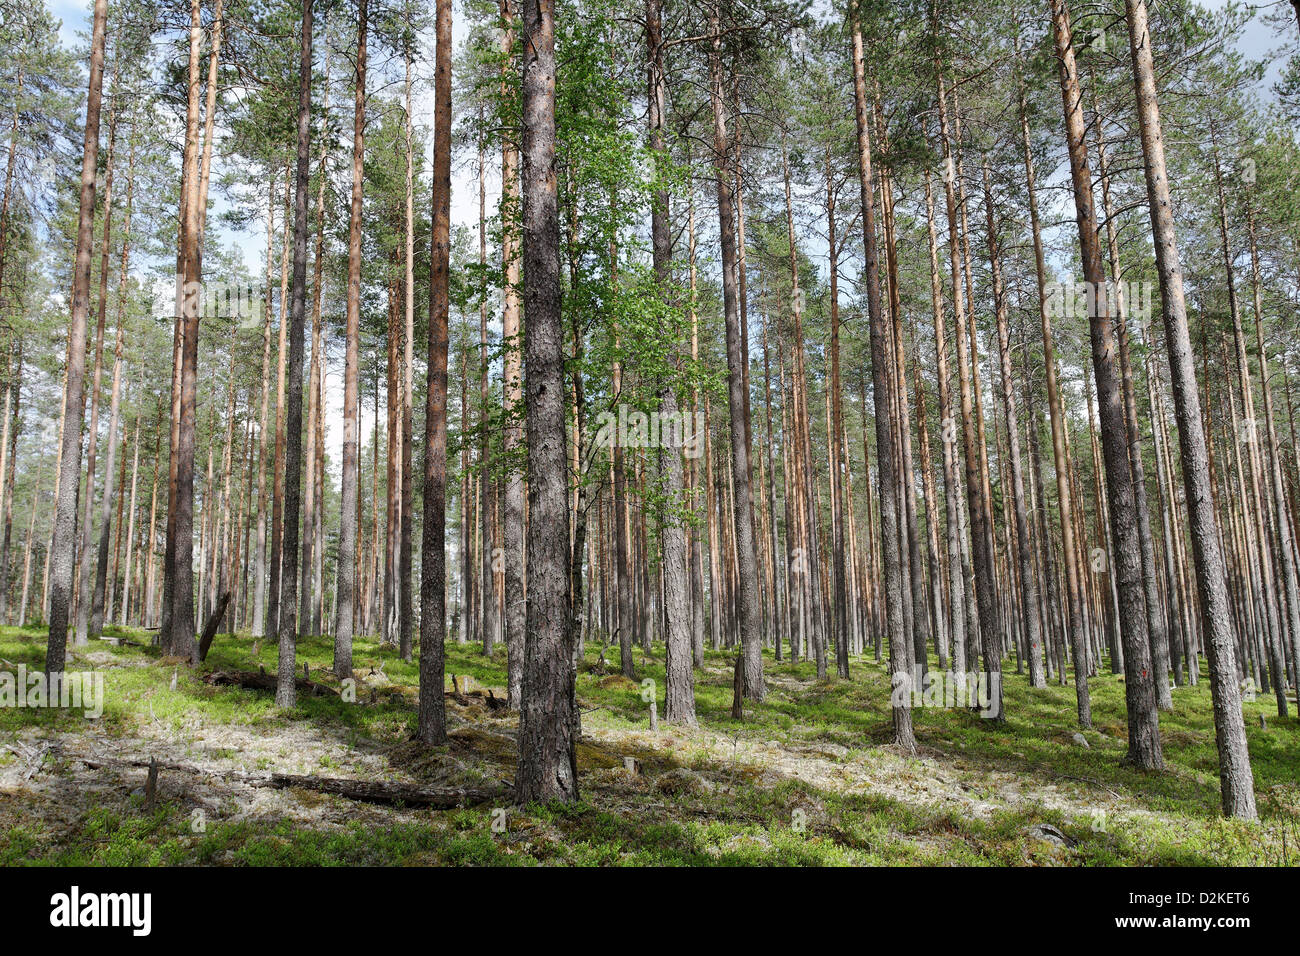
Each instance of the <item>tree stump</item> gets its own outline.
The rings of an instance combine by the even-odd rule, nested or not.
[[[151,758],[149,764],[145,786],[144,803],[144,808],[147,810],[152,809],[156,801],[159,766],[156,758]]]

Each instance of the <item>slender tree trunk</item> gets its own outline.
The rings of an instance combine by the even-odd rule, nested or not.
[[[1026,507],[1019,435],[1019,423],[1014,395],[1006,301],[1002,281],[1000,254],[991,190],[989,184],[989,167],[986,159],[983,170],[987,219],[987,237],[992,274],[992,288],[997,323],[1004,413],[1006,426],[1019,568],[1022,621],[1025,631],[1031,688],[1046,687],[1043,671],[1040,624],[1038,615],[1039,595],[1033,564],[1028,513]]]
[[[143,558],[146,562],[144,578],[144,607],[141,619],[146,627],[157,620],[157,607],[154,601],[156,564],[154,553],[156,546],[156,528],[159,470],[159,455],[161,439],[161,400],[157,415],[158,426],[155,432],[153,480],[152,479],[150,514],[149,521],[145,535],[145,552]]]
[[[918,443],[921,450],[923,497],[926,514],[927,562],[930,568],[930,605],[938,662],[941,672],[948,669],[948,645],[947,618],[944,602],[944,571],[939,542],[939,523],[936,492],[933,472],[925,391],[918,358],[913,363],[913,376],[916,399],[918,430]],[[850,539],[850,557],[852,552],[852,540]]]
[[[479,523],[480,622],[482,629],[481,640],[484,654],[489,658],[493,656],[499,632],[494,568],[496,495],[490,467],[491,455],[488,424],[490,418],[488,409],[490,388],[487,292],[483,286],[480,296],[479,383],[480,430],[478,440],[480,468],[478,477],[480,498]],[[478,143],[479,230],[479,264],[485,275],[487,262],[485,153],[481,135]]]
[[[126,203],[122,242],[117,310],[117,333],[114,356],[108,450],[106,455],[105,484],[100,519],[101,523],[89,635],[92,639],[97,638],[102,630],[105,618],[105,602],[113,477],[113,471],[118,450],[118,428],[122,382],[122,366],[125,341],[126,293],[130,255],[135,159],[135,144],[133,135],[128,159]]]
[[[474,612],[473,541],[473,499],[470,480],[470,444],[467,439],[469,424],[468,378],[469,370],[467,341],[463,337],[460,346],[460,371],[461,379],[460,402],[461,439],[460,512],[460,575],[461,591],[460,618],[457,630],[457,643],[466,644],[473,627]]]
[[[67,372],[63,411],[65,426],[60,440],[59,490],[56,496],[56,512],[51,552],[54,556],[51,586],[51,614],[45,666],[46,674],[62,673],[65,663],[69,605],[72,588],[76,529],[77,495],[81,465],[81,435],[84,412],[84,371],[93,235],[100,110],[102,92],[107,0],[94,0],[86,116],[83,151]]]
[[[11,203],[19,148],[20,113],[20,100],[23,94],[25,79],[24,69],[20,64],[15,80],[14,99],[3,195],[0,201],[0,302],[5,301],[4,282],[4,275],[7,258]]]
[[[744,692],[748,699],[761,702],[765,695],[761,654],[762,626],[749,465],[749,449],[746,432],[746,398],[743,385],[745,374],[742,362],[742,342],[736,284],[737,255],[733,208],[727,165],[729,149],[722,86],[721,39],[718,9],[715,3],[710,12],[711,51],[710,55],[711,99],[714,123],[714,152],[721,238],[726,344],[729,372],[729,402],[733,479],[735,486],[734,530],[740,580],[736,593],[742,651]]]
[[[1145,480],[1145,468],[1141,451],[1141,435],[1137,417],[1134,380],[1129,345],[1128,305],[1125,301],[1120,268],[1118,238],[1111,198],[1109,168],[1102,119],[1094,105],[1099,170],[1106,221],[1107,243],[1113,288],[1126,423],[1142,562],[1143,580],[1153,667],[1153,680],[1159,708],[1170,712],[1173,708],[1168,672],[1169,666],[1168,629],[1158,591],[1158,581]],[[1094,84],[1093,95],[1095,104],[1097,91]]]
[[[285,467],[285,493],[282,590],[278,619],[278,658],[276,704],[279,709],[290,709],[296,705],[296,644],[298,637],[297,603],[300,493],[302,457],[303,379],[307,269],[308,199],[310,173],[310,138],[313,8],[312,0],[304,0],[302,7],[299,103],[298,103],[289,345]]]
[[[881,303],[878,253],[875,234],[874,195],[868,125],[864,54],[858,0],[854,0],[850,9],[858,158],[872,362],[872,370],[881,519],[884,555],[886,616],[890,645],[892,741],[909,753],[916,750],[911,711],[913,684],[913,647],[904,627],[900,534],[897,501],[897,450],[894,437],[894,419],[889,399],[893,391],[892,374],[896,364],[888,345],[888,330]]]
[[[767,441],[764,450],[766,458],[768,510],[769,518],[768,526],[770,561],[770,586],[772,590],[775,624],[773,628],[774,658],[778,663],[782,661],[782,633],[789,633],[789,594],[782,585],[778,556],[779,544],[777,528],[776,477],[773,456],[773,447],[776,441],[771,410],[771,376],[768,343],[768,332],[769,316],[764,314],[762,337],[764,377],[764,406]],[[698,357],[698,349],[696,344],[698,319],[693,319],[693,359]],[[698,535],[695,546],[699,546]]]
[[[31,590],[33,553],[35,540],[34,535],[42,488],[45,476],[43,467],[33,484],[33,489],[28,531],[27,531],[21,595],[17,618],[17,627],[24,628],[27,622],[29,594]]]
[[[1103,293],[1106,283],[1092,192],[1092,175],[1088,164],[1086,134],[1068,11],[1063,0],[1051,0],[1056,53],[1060,61],[1060,76],[1067,137],[1085,280],[1095,292],[1089,320],[1113,540],[1113,568],[1119,594],[1129,738],[1128,761],[1141,768],[1158,769],[1163,767],[1154,689],[1132,476],[1122,392],[1116,365],[1116,344],[1109,306]]]
[[[357,596],[356,563],[358,531],[357,523],[359,471],[359,399],[358,388],[362,212],[364,164],[364,138],[366,91],[366,53],[368,0],[359,0],[357,46],[355,73],[354,131],[349,238],[345,363],[340,531],[337,562],[338,576],[336,589],[337,613],[334,647],[334,672],[341,677],[351,677],[353,630]],[[425,589],[422,583],[422,605]]]
[[[19,337],[15,344],[16,364],[7,389],[4,434],[0,443],[0,510],[3,532],[0,536],[0,624],[7,620],[9,581],[10,546],[16,466],[17,443],[21,427],[21,386],[23,374],[23,342]]]
[[[811,492],[814,482],[806,398],[808,389],[804,355],[803,314],[794,229],[789,163],[783,142],[782,153],[788,250],[792,293],[793,340],[791,349],[793,361],[792,396],[794,400],[794,427],[799,477],[803,484],[805,535],[800,556],[799,569],[810,592],[810,606],[815,612],[810,617],[810,639],[819,679],[825,679],[827,672],[825,648],[826,643],[821,624],[820,551],[817,516]]]
[[[312,292],[312,346],[308,388],[307,437],[305,496],[299,618],[300,636],[320,633],[319,621],[313,619],[315,582],[314,577],[318,548],[324,550],[323,538],[317,534],[318,512],[324,509],[324,500],[317,487],[323,484],[317,462],[319,449],[318,434],[324,413],[322,398],[324,366],[322,320],[325,190],[327,179],[326,162],[329,148],[322,146],[318,169],[318,185]],[[330,68],[327,43],[325,90],[322,114],[328,118],[328,97]]]
[[[172,465],[169,479],[168,544],[164,562],[164,593],[165,615],[161,631],[161,644],[167,653],[197,661],[198,648],[195,639],[193,554],[195,429],[196,425],[198,340],[201,303],[201,255],[198,171],[194,168],[198,156],[200,75],[199,62],[202,33],[199,0],[191,0],[191,9],[185,149],[183,159],[181,222],[178,261],[181,284],[177,291],[177,325],[173,385]]]
[[[501,250],[505,280],[502,327],[504,356],[503,369],[503,394],[505,421],[503,448],[506,465],[503,514],[504,604],[504,627],[507,650],[508,699],[511,709],[520,708],[524,649],[525,607],[524,574],[525,532],[524,526],[525,490],[523,478],[515,464],[523,438],[522,409],[519,239],[517,223],[519,196],[518,176],[519,154],[512,136],[503,137],[502,154],[502,230]],[[504,56],[502,86],[503,96],[507,89],[506,71],[516,70],[514,16],[510,0],[501,0],[501,15],[505,26],[501,42]]]
[[[414,160],[411,62],[412,54],[409,45],[404,50],[405,80],[404,138],[405,166],[404,251],[404,343],[402,359],[401,470],[399,557],[400,581],[398,587],[399,615],[399,651],[404,662],[412,660],[414,633],[413,588],[413,534],[414,522],[413,503],[414,485],[412,451],[414,367],[414,311],[416,294],[414,275]]]
[[[696,723],[689,590],[687,571],[687,546],[685,529],[676,514],[683,504],[683,448],[666,441],[659,453],[665,484],[664,492],[671,513],[665,519],[661,531],[665,599],[667,676],[666,701],[667,722],[691,725]],[[646,0],[649,145],[657,160],[666,159],[664,128],[666,106],[666,86],[660,0]],[[667,293],[672,259],[668,192],[665,188],[653,197],[651,216],[652,257],[656,281],[663,292]],[[671,422],[678,418],[676,384],[665,380],[659,390],[661,419]],[[674,359],[680,364],[680,349],[675,349]]]
[[[1249,496],[1242,495],[1241,506],[1248,515],[1248,539],[1253,539],[1250,555],[1251,570],[1259,585],[1259,601],[1266,626],[1263,633],[1265,648],[1269,658],[1279,719],[1287,717],[1287,699],[1285,693],[1285,677],[1283,625],[1279,618],[1278,591],[1274,580],[1265,509],[1260,487],[1262,468],[1260,449],[1262,435],[1256,415],[1240,309],[1237,294],[1227,221],[1226,204],[1216,142],[1215,147],[1215,179],[1219,202],[1219,222],[1231,321],[1244,427],[1236,432],[1238,453],[1246,454],[1250,481]]]
[[[393,300],[389,313],[386,401],[387,448],[386,453],[384,564],[381,629],[383,642],[400,648],[399,582],[401,574],[400,565],[402,409],[404,403],[402,355],[405,320],[404,287],[395,280],[392,284]],[[401,253],[395,250],[394,259]]]
[[[113,571],[109,570],[103,620],[113,621],[113,602],[117,595],[117,572],[121,569],[122,547],[122,510],[126,505],[126,455],[123,453],[121,467],[117,474],[117,518],[113,520],[114,533],[113,538]],[[139,438],[139,419],[135,419],[136,438]],[[0,553],[0,563],[3,563],[4,555]]]
[[[701,477],[700,458],[698,454],[691,459],[691,509],[697,520],[691,531],[693,594],[692,647],[694,667],[703,667],[704,653],[704,549],[699,523],[702,507],[700,483]],[[699,319],[697,305],[696,237],[695,226],[695,189],[692,181],[688,199],[688,237],[689,309],[691,329],[691,363],[697,362],[699,357]],[[698,429],[701,419],[698,383],[692,389],[691,412],[692,428]],[[708,457],[710,436],[706,425],[696,440],[703,446],[701,450],[704,456]],[[706,536],[711,533],[712,524],[708,512],[704,519]],[[780,659],[779,631],[776,643],[777,660]],[[771,434],[770,407],[767,432]],[[769,474],[771,471],[770,446],[769,448]],[[707,491],[704,498],[707,503]]]
[[[281,247],[278,347],[277,356],[277,382],[275,412],[274,451],[270,528],[270,569],[265,629],[268,634],[279,634],[278,622],[282,584],[285,477],[284,468],[287,436],[286,427],[286,405],[289,311],[289,277],[290,273],[292,189],[289,167],[286,162],[285,172],[283,237]]]
[[[953,669],[958,675],[966,672],[966,586],[963,578],[961,497],[956,426],[952,413],[947,354],[947,339],[935,223],[935,214],[931,179],[928,169],[925,178],[928,241],[930,257],[931,299],[936,351],[936,375],[938,382],[939,407],[946,516],[945,526],[948,572],[948,606]]]
[[[1263,394],[1269,464],[1267,482],[1272,493],[1278,545],[1276,551],[1282,575],[1287,619],[1284,630],[1289,633],[1293,674],[1300,665],[1300,590],[1297,586],[1297,576],[1294,557],[1291,547],[1291,521],[1287,511],[1280,453],[1277,437],[1271,386],[1269,381],[1268,358],[1263,339],[1261,287],[1253,208],[1247,207],[1255,335]]]
[[[555,165],[555,53],[553,0],[525,0],[523,7],[524,54],[522,96],[522,204],[525,331],[525,387],[526,391],[529,507],[525,647],[516,796],[520,803],[551,800],[574,802],[579,798],[573,718],[576,705],[569,610],[570,562],[567,496],[563,334],[560,308],[559,227]]]
[[[87,443],[86,485],[83,499],[80,534],[79,581],[76,595],[77,617],[75,645],[85,645],[90,637],[92,572],[93,510],[98,440],[102,362],[107,310],[107,291],[112,229],[112,197],[117,119],[117,110],[115,104],[110,110],[103,207],[103,231],[100,254],[100,269],[93,369],[89,387],[90,410]],[[108,485],[112,481],[110,464],[105,480]],[[104,497],[111,502],[111,494]]]
[[[447,432],[447,368],[449,293],[450,219],[450,172],[452,29],[452,0],[436,0],[436,37],[434,141],[429,328],[425,439],[423,536],[422,540],[418,739],[426,745],[443,744],[447,738],[444,696],[444,648],[446,612],[445,501]],[[567,615],[556,618],[562,628],[567,623]]]
[[[976,355],[967,356],[970,340],[966,306],[962,288],[962,263],[957,198],[954,185],[959,175],[953,160],[942,75],[938,79],[940,131],[945,160],[944,175],[954,302],[955,336],[960,387],[960,404],[975,594],[975,610],[978,616],[978,630],[990,692],[990,708],[999,720],[1004,718],[1001,706],[1001,641],[998,626],[990,522],[981,463],[983,459],[980,440],[977,436],[971,368],[976,362]],[[977,659],[976,647],[971,647],[969,665]]]
[[[849,679],[850,627],[849,600],[846,560],[844,478],[848,469],[841,467],[845,452],[841,444],[843,426],[840,350],[840,326],[838,292],[838,250],[835,223],[836,202],[835,185],[832,173],[831,150],[829,145],[826,152],[826,205],[828,233],[830,300],[830,354],[831,358],[830,403],[830,418],[831,440],[829,444],[832,484],[832,538],[833,558],[835,642],[837,675]]]
[[[1047,270],[1037,199],[1036,182],[1023,83],[1019,83],[1019,112],[1032,238],[1034,250],[1045,380],[1047,393],[1064,557],[1066,604],[1070,648],[1074,658],[1077,719],[1081,728],[1088,729],[1091,725],[1090,695],[1088,688],[1088,658],[1078,548],[1075,536],[1066,426],[1060,398],[1050,311],[1048,307]]]
[[[898,464],[900,522],[905,536],[902,542],[904,574],[908,585],[904,594],[905,619],[913,644],[913,659],[918,675],[923,676],[927,668],[928,620],[925,614],[925,580],[921,562],[915,491],[916,485],[911,440],[911,413],[907,396],[901,294],[898,265],[892,175],[888,165],[882,165],[879,174],[890,324],[889,348],[895,360],[893,379],[895,387],[891,400],[894,406],[896,438],[900,456]],[[878,84],[873,83],[873,111],[881,148],[887,155],[890,148],[886,125],[879,101]]]
[[[139,460],[140,417],[137,413],[134,430],[133,453],[129,502],[126,513],[127,527],[126,534],[125,561],[122,577],[122,596],[118,611],[118,618],[120,626],[126,626],[131,594],[132,554],[135,540],[136,500]],[[106,619],[111,620],[113,615],[113,598],[117,580],[117,560],[115,555],[112,587],[109,592],[109,601]],[[120,536],[122,529],[119,515],[118,531]]]
[[[267,568],[266,560],[268,500],[266,482],[267,438],[269,431],[269,394],[272,314],[272,296],[271,285],[274,239],[274,178],[268,184],[264,314],[261,402],[259,425],[257,482],[258,508],[255,577],[252,623],[252,637],[257,638],[264,634],[265,621]]]

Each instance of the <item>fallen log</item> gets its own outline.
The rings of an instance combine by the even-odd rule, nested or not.
[[[197,775],[203,775],[217,777],[224,779],[244,779],[250,775],[243,771],[210,771],[191,765],[168,761],[135,759],[127,760],[108,757],[83,757],[73,758],[90,769],[108,769],[125,770],[135,768],[149,768],[153,765],[160,770],[169,770]]]
[[[231,671],[214,671],[203,677],[204,682],[214,686],[236,686],[275,693],[277,679],[276,675],[263,670],[259,672]],[[325,685],[302,678],[296,678],[295,683],[299,693],[314,697],[334,695],[338,696],[338,691]]]
[[[333,778],[277,773],[262,773],[233,770],[222,771],[208,770],[192,765],[154,760],[125,760],[110,758],[82,757],[78,760],[90,769],[110,769],[148,768],[154,780],[159,769],[165,769],[240,783],[253,788],[289,789],[295,788],[341,796],[355,801],[393,805],[419,806],[437,809],[451,809],[510,799],[514,789],[508,785],[480,788],[430,788],[412,784],[343,778]]]
[[[393,805],[420,806],[443,809],[476,805],[510,797],[512,790],[504,786],[485,788],[427,788],[411,784],[370,781],[342,778],[331,778],[274,773],[264,780],[250,782],[252,786],[280,789],[296,788],[337,795],[356,801]]]

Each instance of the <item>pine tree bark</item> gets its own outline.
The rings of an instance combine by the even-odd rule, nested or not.
[[[761,652],[762,626],[749,465],[749,448],[746,431],[746,403],[740,322],[736,282],[737,254],[734,227],[735,216],[730,187],[727,157],[729,149],[722,83],[721,42],[719,12],[715,2],[710,11],[711,52],[709,57],[714,135],[714,158],[720,223],[726,343],[729,373],[728,383],[731,441],[731,465],[736,499],[733,513],[739,580],[735,593],[744,667],[744,693],[749,700],[762,701],[765,695]]]
[[[344,430],[340,506],[340,527],[337,567],[334,673],[341,678],[351,677],[353,631],[357,599],[356,561],[358,532],[359,438],[359,391],[358,387],[362,217],[363,207],[364,149],[368,0],[359,0],[355,80],[352,179],[349,234],[343,421]]]
[[[79,198],[79,206],[67,372],[63,406],[64,426],[60,442],[59,491],[56,495],[56,511],[51,553],[54,557],[50,593],[51,610],[45,667],[46,674],[62,673],[65,663],[69,607],[73,578],[78,483],[81,469],[81,435],[84,412],[84,377],[94,217],[107,0],[95,0],[93,12],[86,116]]]
[[[827,672],[826,639],[822,626],[821,565],[817,515],[811,490],[814,486],[810,432],[806,402],[807,384],[803,322],[803,297],[800,287],[788,155],[782,142],[782,161],[792,308],[793,336],[791,346],[792,370],[793,423],[797,477],[802,483],[802,516],[804,531],[798,565],[803,584],[809,591],[809,631],[810,651],[816,662],[818,678],[825,679]]]
[[[948,610],[953,670],[960,675],[966,672],[966,587],[963,576],[961,491],[955,421],[953,417],[948,368],[947,338],[939,260],[931,176],[927,168],[925,179],[928,243],[930,256],[931,300],[935,340],[945,505],[945,528],[948,574]]]
[[[114,366],[111,391],[109,441],[106,458],[105,485],[101,509],[99,538],[89,634],[91,639],[97,639],[102,630],[105,618],[105,603],[113,478],[113,472],[118,451],[118,428],[122,382],[122,367],[125,342],[126,290],[130,257],[135,160],[135,140],[133,135],[128,158],[126,203],[124,213],[117,310],[117,332],[114,354]],[[4,611],[0,605],[0,617]]]
[[[122,626],[127,625],[132,593],[132,561],[135,541],[137,489],[140,447],[140,420],[137,414],[134,432],[132,469],[129,502],[127,510],[127,523],[125,556],[122,579],[122,594],[119,610],[118,624]]]
[[[943,147],[945,195],[949,225],[949,241],[954,302],[955,338],[960,388],[960,409],[975,595],[979,643],[984,656],[984,669],[988,676],[991,706],[998,720],[1003,719],[1000,688],[1001,646],[994,580],[992,542],[983,471],[982,428],[977,433],[972,368],[976,362],[975,354],[968,355],[970,339],[966,304],[970,295],[963,296],[960,222],[955,184],[959,175],[954,160],[948,126],[946,98],[940,73],[937,78],[940,119],[940,135]],[[977,648],[969,647],[968,667],[978,659]]]
[[[409,39],[404,52],[405,79],[404,140],[405,182],[404,227],[404,327],[402,363],[401,464],[400,518],[398,563],[400,578],[398,589],[399,615],[399,653],[404,661],[411,662],[414,642],[413,569],[414,487],[412,446],[413,442],[414,334],[415,283],[414,276],[414,162],[411,52]]]
[[[505,280],[502,327],[504,353],[503,374],[503,392],[505,423],[503,446],[506,468],[502,521],[504,556],[504,627],[507,650],[508,700],[512,710],[520,708],[524,647],[525,607],[524,578],[525,530],[524,526],[525,492],[523,477],[515,464],[523,438],[519,285],[520,281],[519,240],[517,224],[519,196],[518,178],[519,156],[513,137],[506,136],[502,146],[503,233],[501,250]],[[501,15],[505,27],[502,37],[503,65],[502,91],[507,89],[506,72],[516,70],[514,15],[510,0],[501,0]]]
[[[17,444],[21,426],[21,386],[23,370],[23,343],[21,337],[15,336],[16,367],[13,371],[8,389],[3,442],[0,446],[0,510],[3,531],[0,535],[0,622],[6,622],[8,618],[10,543],[15,485]]]
[[[1093,96],[1098,154],[1098,171],[1102,186],[1103,210],[1106,217],[1107,248],[1114,292],[1115,318],[1118,328],[1118,344],[1126,423],[1136,510],[1153,670],[1153,681],[1157,697],[1157,705],[1161,710],[1172,711],[1173,705],[1169,679],[1169,652],[1168,629],[1158,590],[1158,580],[1145,479],[1145,467],[1142,456],[1140,428],[1137,417],[1134,380],[1129,345],[1130,340],[1128,306],[1125,300],[1119,261],[1119,246],[1111,195],[1110,176],[1102,118],[1096,108],[1096,89],[1094,84]]]
[[[85,645],[90,637],[93,523],[103,352],[107,312],[107,291],[112,230],[112,197],[117,119],[116,104],[110,108],[103,207],[103,231],[100,253],[100,269],[93,368],[89,389],[90,410],[87,443],[86,486],[82,501],[81,536],[79,566],[79,582],[76,594],[77,618],[75,645]],[[111,465],[104,481],[111,483]]]
[[[403,392],[402,342],[405,324],[404,286],[394,279],[392,287],[394,301],[389,311],[386,393],[386,454],[384,564],[381,627],[382,641],[396,648],[400,647],[400,601],[398,592],[401,573],[400,565],[402,408],[404,403]],[[401,255],[400,251],[394,249],[394,259]]]
[[[1036,576],[1032,561],[1029,521],[1025,496],[1017,409],[1014,395],[1006,301],[1001,272],[1001,257],[989,178],[989,167],[986,159],[983,169],[983,177],[987,218],[987,232],[999,349],[1003,407],[1006,426],[1020,585],[1020,601],[1028,660],[1030,687],[1041,688],[1047,686],[1043,673],[1042,638],[1038,614],[1039,596]]]
[[[316,459],[321,450],[317,432],[322,428],[324,360],[322,320],[325,190],[327,179],[326,162],[329,150],[323,145],[318,165],[318,184],[312,292],[312,348],[308,387],[307,438],[305,496],[299,618],[300,637],[320,633],[319,621],[312,618],[315,605],[313,594],[319,589],[314,580],[315,566],[319,559],[318,548],[323,550],[323,536],[317,535],[317,524],[325,503],[318,487],[323,485]],[[328,118],[330,68],[327,33],[327,49],[322,114]]]
[[[571,804],[579,797],[573,719],[576,706],[570,621],[570,564],[567,489],[563,335],[560,304],[559,225],[555,160],[555,29],[553,0],[525,0],[523,5],[522,160],[522,241],[526,324],[524,341],[529,505],[525,647],[516,795],[520,803],[555,800]]]
[[[435,18],[436,37],[434,139],[431,253],[426,411],[421,586],[418,740],[427,745],[440,745],[447,740],[444,694],[444,652],[446,605],[446,549],[445,545],[447,420],[447,364],[449,307],[451,80],[452,0],[437,0]],[[568,617],[556,617],[562,628]]]
[[[1282,575],[1286,618],[1284,631],[1289,635],[1293,677],[1300,664],[1300,593],[1291,541],[1291,520],[1287,510],[1271,388],[1267,352],[1264,346],[1260,273],[1253,208],[1248,205],[1247,212],[1256,346],[1263,394],[1268,452],[1267,482],[1273,498],[1278,561]]]
[[[693,725],[696,721],[695,710],[690,594],[687,573],[687,546],[685,529],[677,515],[685,503],[683,497],[684,472],[682,447],[668,442],[659,451],[661,469],[665,477],[664,491],[670,511],[661,529],[666,625],[666,718],[669,723]],[[646,0],[647,76],[649,145],[658,162],[666,161],[664,126],[666,107],[666,85],[660,0]],[[651,213],[652,260],[656,281],[663,293],[667,293],[672,259],[668,190],[662,189],[653,197]],[[667,381],[660,386],[661,419],[672,422],[679,418],[675,383]],[[680,346],[674,358],[680,364]]]
[[[1143,769],[1162,769],[1163,763],[1158,725],[1136,515],[1122,388],[1116,366],[1116,344],[1110,309],[1104,293],[1106,282],[1092,193],[1092,176],[1088,161],[1086,135],[1069,15],[1064,0],[1050,0],[1056,49],[1060,65],[1060,80],[1084,277],[1094,291],[1089,321],[1113,543],[1112,558],[1118,595],[1124,663],[1129,749],[1125,759]]]
[[[848,468],[841,468],[845,453],[841,441],[844,427],[843,418],[840,350],[840,324],[838,294],[838,252],[835,217],[836,207],[836,194],[831,162],[831,149],[828,144],[826,152],[826,204],[828,235],[830,304],[830,354],[831,358],[830,403],[830,417],[831,440],[829,444],[832,484],[832,543],[833,553],[835,642],[837,675],[844,679],[849,679],[850,627],[849,600],[850,588],[847,580],[844,483]]]
[[[198,648],[195,638],[193,556],[195,431],[196,427],[198,341],[200,314],[201,253],[198,175],[195,170],[199,144],[199,59],[202,36],[199,0],[191,0],[190,38],[180,241],[178,245],[178,261],[181,284],[177,291],[177,326],[173,386],[172,464],[169,490],[168,533],[170,541],[165,558],[164,587],[165,616],[160,637],[165,652],[197,662]]]
[[[1087,633],[1085,628],[1081,575],[1075,531],[1066,428],[1059,391],[1051,316],[1048,305],[1047,268],[1037,196],[1037,187],[1023,81],[1018,80],[1019,114],[1032,240],[1034,250],[1044,371],[1052,439],[1053,461],[1056,476],[1065,576],[1065,606],[1062,610],[1068,617],[1069,644],[1075,667],[1076,712],[1080,728],[1087,729],[1092,725],[1088,675]]]
[[[704,544],[699,526],[702,518],[706,535],[711,532],[712,524],[708,515],[701,516],[701,511],[707,511],[707,490],[701,498],[701,478],[700,455],[691,458],[691,508],[696,520],[691,530],[693,609],[692,632],[692,650],[694,667],[701,668],[704,660]],[[688,240],[689,314],[691,329],[691,359],[694,364],[699,359],[699,318],[697,304],[696,236],[695,223],[695,190],[692,182],[688,199]],[[692,389],[691,410],[692,427],[698,427],[701,415],[698,383]],[[705,457],[709,454],[710,437],[706,424],[703,433],[696,439],[702,443]],[[778,635],[776,646],[778,661],[780,644]],[[769,410],[769,436],[771,431]],[[769,447],[769,473],[771,472]]]
[[[867,95],[859,0],[854,0],[850,8],[858,159],[870,333],[881,522],[884,555],[886,616],[890,645],[892,742],[910,753],[916,750],[910,703],[914,676],[911,641],[904,628],[899,515],[897,504],[897,451],[894,438],[894,422],[889,397],[893,392],[894,357],[888,346],[888,331],[881,304],[878,255],[875,233],[874,194],[867,115]]]
[[[29,595],[31,591],[33,554],[34,553],[36,520],[41,499],[41,489],[45,479],[44,468],[37,475],[33,487],[29,524],[26,537],[25,555],[22,576],[22,588],[16,623],[19,629],[27,625]]]
[[[298,637],[297,602],[300,497],[302,461],[303,377],[307,268],[308,200],[310,174],[310,139],[313,8],[313,0],[303,0],[301,18],[300,81],[297,126],[293,242],[288,368],[288,395],[286,423],[285,479],[282,586],[278,623],[278,657],[276,706],[282,710],[296,705],[296,645]]]
[[[285,481],[287,370],[288,351],[290,259],[292,240],[292,186],[289,165],[285,163],[283,235],[281,245],[279,315],[274,432],[274,448],[270,524],[269,582],[267,595],[265,632],[271,635],[279,634],[278,624],[283,565],[283,532]]]
[[[256,555],[252,623],[252,637],[264,636],[267,575],[266,561],[268,501],[266,479],[267,437],[269,433],[269,398],[272,310],[272,296],[271,283],[273,263],[274,229],[274,178],[268,182],[266,248],[264,291],[263,348],[261,399],[259,424],[257,481],[258,513],[256,535]]]

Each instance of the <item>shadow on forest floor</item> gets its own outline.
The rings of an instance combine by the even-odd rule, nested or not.
[[[1244,706],[1262,821],[1254,825],[1221,819],[1208,682],[1174,690],[1175,711],[1160,716],[1167,771],[1147,774],[1125,766],[1124,685],[1104,674],[1091,682],[1094,728],[1075,741],[1073,686],[1033,690],[1013,671],[1004,680],[1006,722],[993,723],[964,708],[921,707],[913,712],[919,753],[906,755],[890,745],[889,675],[867,657],[853,662],[851,681],[817,681],[813,665],[765,662],[768,699],[731,719],[731,656],[711,650],[696,675],[697,727],[650,728],[642,680],[664,687],[663,646],[635,654],[636,681],[609,672],[590,645],[577,681],[584,733],[578,752],[582,801],[575,806],[475,807],[441,811],[372,805],[298,789],[260,789],[240,782],[237,774],[267,771],[463,787],[509,784],[515,774],[515,715],[488,707],[483,688],[504,697],[505,649],[488,659],[476,645],[447,644],[447,671],[468,696],[447,699],[451,740],[430,749],[413,742],[418,669],[387,647],[359,638],[354,649],[355,704],[335,695],[301,696],[296,710],[280,714],[268,692],[207,685],[200,677],[211,670],[274,670],[276,645],[247,636],[221,635],[199,671],[161,656],[142,630],[106,631],[144,645],[76,648],[68,667],[105,673],[104,714],[98,721],[58,709],[0,708],[0,864],[35,862],[111,864],[523,863],[602,864],[1273,864],[1294,862],[1300,833],[1297,722],[1279,722],[1265,697]],[[43,667],[44,632],[0,627],[0,670]],[[146,807],[143,769],[86,766],[84,758],[182,763],[204,772],[163,771],[155,804]],[[297,649],[313,680],[334,688],[331,641],[313,637]]]

